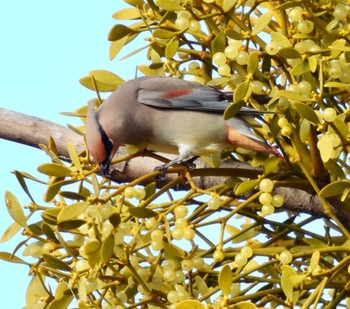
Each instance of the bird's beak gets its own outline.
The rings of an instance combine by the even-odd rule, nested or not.
[[[109,174],[109,169],[112,158],[114,154],[113,151],[113,141],[110,139],[108,137],[106,133],[100,124],[98,122],[98,126],[101,136],[102,144],[104,145],[105,151],[105,160],[101,162],[99,164],[102,171],[104,177],[108,176]]]
[[[102,171],[102,173],[103,177],[107,177],[109,176],[109,172],[110,162],[109,157],[108,160],[103,161],[105,162],[102,162],[99,164]]]

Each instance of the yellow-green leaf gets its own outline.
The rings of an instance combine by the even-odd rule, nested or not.
[[[42,212],[41,211],[41,216],[46,223],[50,225],[57,225],[57,216],[61,210],[61,209],[57,207],[55,208],[51,208],[47,209]]]
[[[73,295],[71,294],[71,290],[67,289],[65,294],[63,295],[59,298],[55,298],[50,305],[46,308],[49,309],[63,309],[68,308],[73,299]]]
[[[232,39],[237,40],[242,40],[243,38],[241,34],[234,30],[230,28],[226,28],[224,32],[226,36]]]
[[[350,85],[345,83],[337,82],[331,81],[333,82],[328,82],[324,84],[324,87],[336,88],[340,88],[349,87]]]
[[[349,52],[350,50],[350,46],[348,46],[346,41],[344,39],[340,39],[335,41],[329,47],[329,49],[339,51],[345,52]]]
[[[69,140],[67,143],[67,146],[70,158],[71,158],[72,162],[82,174],[82,166],[79,158],[74,146],[73,145]]]
[[[107,238],[102,242],[101,252],[101,256],[102,260],[104,263],[108,263],[113,254],[114,250],[114,236],[113,234],[109,234]]]
[[[124,83],[124,80],[117,75],[111,72],[104,70],[95,70],[89,72],[89,78],[90,82],[87,82],[83,85],[89,88],[89,89],[96,90],[95,87],[93,80],[94,79],[98,88],[97,90],[100,91],[113,91],[118,87]]]
[[[82,213],[83,213],[90,204],[89,202],[78,202],[68,206],[67,206],[61,210],[57,217],[58,222],[61,222],[70,220],[75,219]]]
[[[90,255],[96,253],[100,250],[101,246],[100,242],[96,240],[92,240],[86,244],[84,248],[85,248],[85,253],[86,255]]]
[[[331,157],[334,150],[333,151],[333,147],[332,138],[327,134],[324,135],[323,134],[317,144],[317,146],[320,152],[321,158],[323,162],[327,162]]]
[[[48,239],[48,240],[52,241],[56,243],[59,243],[58,239],[57,239],[55,234],[53,230],[50,226],[51,225],[45,224],[47,223],[42,223],[41,225],[41,229],[42,231]]]
[[[171,256],[176,257],[183,259],[185,255],[185,251],[183,250],[177,246],[173,244],[170,244],[164,241],[162,242],[164,250],[164,251]]]
[[[243,101],[244,99],[248,94],[249,86],[250,86],[250,82],[251,81],[247,80],[238,85],[234,93],[234,103],[237,103]]]
[[[164,10],[169,11],[181,11],[185,10],[183,6],[174,1],[164,0],[156,0],[155,3],[156,5]]]
[[[232,281],[233,283],[233,278],[231,269],[228,264],[225,264],[222,268],[219,274],[218,283],[223,295],[226,297],[228,297],[231,289]]]
[[[122,84],[124,83],[124,80],[117,75],[111,72],[104,70],[94,70],[89,72],[89,76],[84,77],[79,80],[80,83],[84,86],[91,90],[102,92],[108,92],[113,91]]]
[[[87,197],[82,194],[76,192],[66,191],[59,191],[58,194],[63,197],[68,199],[75,200],[86,200]]]
[[[278,42],[279,46],[283,47],[282,48],[281,50],[291,47],[292,47],[292,45],[288,38],[281,33],[279,32],[272,32],[271,35],[271,41]],[[299,55],[300,57],[300,54]]]
[[[225,121],[226,120],[227,120],[234,117],[242,108],[244,104],[244,103],[243,99],[242,101],[235,103],[230,104],[226,109],[223,116]]]
[[[164,29],[157,29],[152,32],[152,34],[153,36],[160,39],[170,39],[176,36],[182,32],[177,32]]]
[[[256,305],[250,302],[246,301],[242,301],[240,302],[239,302],[235,304],[230,308],[234,309],[257,309]]]
[[[60,231],[69,231],[74,230],[78,228],[84,224],[86,223],[86,221],[81,219],[71,219],[73,220],[68,220],[61,222],[58,223],[57,226]]]
[[[346,189],[350,188],[350,182],[348,181],[335,181],[327,185],[323,188],[322,189],[319,194],[320,197],[326,198],[342,194]]]
[[[27,265],[31,266],[30,265],[30,264],[21,259],[14,255],[6,252],[0,252],[0,259],[1,259],[8,262]]]
[[[218,52],[223,52],[226,46],[226,36],[224,32],[220,32],[214,39],[212,42],[212,53],[214,54]]]
[[[250,54],[248,61],[247,70],[248,68],[248,73],[254,74],[258,68],[259,64],[259,58],[257,53],[255,52],[254,52]]]
[[[299,275],[294,275],[290,277],[292,285],[293,286],[297,286],[301,284],[305,279],[307,277],[306,274],[303,274]]]
[[[237,185],[234,191],[236,195],[241,195],[250,191],[259,183],[259,180],[255,179],[254,180],[250,180],[244,181]]]
[[[344,139],[347,139],[347,137],[349,130],[348,126],[346,122],[341,116],[343,115],[339,115],[334,121],[333,123],[341,134]]]
[[[227,12],[230,11],[237,2],[237,0],[223,0],[222,9],[225,11],[223,12]]]
[[[238,228],[234,226],[227,224],[225,226],[225,231],[226,231],[232,235],[236,235],[242,231]]]
[[[305,118],[301,120],[299,133],[300,139],[304,144],[309,137],[311,127],[310,122],[310,121]]]
[[[314,238],[303,238],[303,241],[308,244],[314,248],[323,248],[327,247],[327,244],[321,240]]]
[[[108,39],[109,41],[113,41],[118,40],[126,36],[131,35],[137,33],[136,31],[126,26],[121,24],[116,24],[118,25],[113,26],[108,35]]]
[[[40,301],[41,300],[46,298],[49,296],[48,292],[43,285],[43,281],[41,280],[44,278],[39,278],[40,274],[38,276],[34,273],[32,278],[27,288],[26,295],[26,307],[29,308],[35,308]]]
[[[72,172],[71,171],[69,168],[64,165],[59,164],[55,163],[46,163],[41,165],[36,169],[40,172],[44,174],[49,176],[60,177],[65,177],[70,176]]]
[[[284,265],[282,270],[281,283],[282,290],[288,300],[292,300],[293,298],[293,285],[291,279],[291,277],[297,275],[296,271],[291,267],[287,265]]]
[[[140,12],[139,9],[135,8],[127,8],[120,10],[111,16],[115,19],[118,20],[129,20],[141,18]]]
[[[47,202],[51,201],[57,194],[60,191],[61,187],[67,185],[77,182],[79,180],[57,180],[50,184],[44,196],[44,201]]]
[[[297,101],[306,102],[310,102],[314,100],[312,99],[302,95],[300,95],[294,92],[286,90],[278,90],[278,95],[281,96],[282,96],[290,100]]]
[[[270,22],[273,15],[273,11],[269,11],[259,17],[256,22],[253,30],[251,34],[252,36],[256,35],[262,31],[267,27]]]
[[[147,218],[154,217],[158,216],[158,213],[150,209],[142,207],[130,207],[128,210],[131,215],[135,217],[142,218]]]
[[[316,72],[316,71],[318,64],[318,57],[317,59],[316,55],[311,55],[313,56],[308,57],[308,62],[310,70],[312,73]]]
[[[21,224],[20,226],[17,222],[13,222],[5,231],[2,236],[0,240],[2,243],[7,241],[13,237],[21,228]]]
[[[140,72],[147,76],[164,76],[164,69],[152,69],[147,65],[138,65],[138,67],[137,67]]]
[[[230,80],[230,78],[228,77],[218,77],[211,79],[207,84],[207,85],[215,87],[218,87],[228,83]]]
[[[119,53],[129,40],[129,37],[127,36],[124,37],[118,40],[112,41],[110,45],[109,52],[109,56],[110,60],[113,60]],[[89,89],[91,89],[90,81],[89,85],[90,85]],[[91,80],[91,78],[89,79]]]
[[[320,258],[320,251],[314,251],[312,255],[310,260],[310,264],[308,270],[309,273],[313,273],[311,272],[318,266]]]
[[[150,183],[144,187],[144,189],[146,193],[144,200],[145,198],[145,200],[149,198],[150,197],[155,194],[157,187],[156,183],[154,182],[152,182]]]
[[[168,59],[172,59],[175,54],[176,54],[179,47],[179,39],[178,41],[177,37],[173,37],[168,43],[165,49],[165,57]]]
[[[54,269],[71,272],[72,270],[68,264],[57,258],[52,256],[52,255],[43,253],[43,256],[42,256],[45,262]]]
[[[253,238],[260,234],[260,233],[259,229],[255,228],[245,228],[245,232],[244,230],[241,234],[238,234],[232,239],[232,243],[235,244],[243,242]]]
[[[24,213],[21,205],[15,195],[8,191],[6,191],[5,194],[5,202],[8,212],[14,221],[18,223],[22,228],[28,229],[28,227]]]
[[[196,300],[190,299],[186,300],[181,301],[174,306],[175,309],[205,309],[206,307],[205,305]]]
[[[301,58],[301,56],[299,52],[295,49],[291,47],[286,47],[288,48],[283,48],[279,50],[279,55],[283,57],[284,58],[290,59],[294,59]]]
[[[195,275],[195,281],[198,288],[198,292],[203,295],[207,294],[209,291],[209,289],[206,282],[201,276],[197,275],[196,277]]]
[[[293,76],[297,76],[306,74],[306,73],[310,72],[310,70],[309,63],[304,61],[300,61],[295,65],[291,71],[290,71]]]
[[[28,188],[24,179],[26,175],[16,170],[12,173],[14,173],[16,177],[22,188],[28,196],[33,203],[35,203],[35,202]],[[35,179],[32,180],[36,181]]]
[[[264,174],[265,176],[269,175],[269,174],[277,171],[280,161],[281,160],[277,157],[270,157],[265,161],[264,166]]]
[[[319,119],[315,112],[311,107],[304,103],[300,102],[293,102],[291,106],[293,107],[293,109],[297,110],[301,117],[308,119],[311,122],[315,124],[317,124],[319,123]]]

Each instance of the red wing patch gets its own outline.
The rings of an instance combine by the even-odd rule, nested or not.
[[[192,92],[192,90],[190,89],[184,89],[180,90],[177,90],[169,91],[163,94],[165,95],[161,96],[164,98],[174,98],[186,95]]]

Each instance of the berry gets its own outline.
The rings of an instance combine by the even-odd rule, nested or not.
[[[230,66],[228,64],[224,64],[224,65],[219,66],[218,71],[219,74],[224,77],[226,76],[230,76],[231,70]]]
[[[278,194],[274,195],[273,194],[272,201],[272,205],[275,207],[281,207],[284,203],[284,197],[282,195]]]
[[[273,183],[270,179],[266,178],[264,179],[260,182],[259,187],[262,192],[271,192],[273,189]]]
[[[282,252],[281,253],[279,256],[279,260],[284,264],[288,264],[292,261],[293,257],[291,253],[289,253],[291,252],[287,250]]]
[[[190,24],[189,20],[187,18],[183,17],[178,17],[175,22],[175,24],[176,28],[180,30],[184,30],[188,28]]]
[[[263,205],[267,205],[271,204],[272,200],[272,195],[269,193],[267,192],[262,193],[259,197],[259,202]]]
[[[246,265],[248,259],[247,258],[247,257],[240,253],[238,253],[235,257],[235,261],[237,265],[237,266],[241,267],[245,265]]]
[[[249,57],[249,53],[246,51],[240,51],[237,56],[236,59],[237,63],[240,65],[246,65],[248,62]]]
[[[265,50],[267,54],[271,55],[275,55],[277,54],[279,50],[279,46],[277,42],[272,41],[266,45]]]
[[[265,215],[269,215],[273,214],[275,209],[273,208],[275,207],[270,204],[265,204],[267,205],[263,205],[261,209],[262,213]]]
[[[253,251],[251,247],[247,246],[243,247],[241,250],[241,254],[246,257],[249,258],[253,255]]]
[[[188,209],[187,207],[183,205],[178,205],[180,206],[176,206],[174,210],[174,215],[175,213],[176,218],[184,218],[188,213]]]
[[[231,60],[235,59],[238,54],[238,49],[234,46],[230,45],[225,48],[224,53],[227,58]]]
[[[220,201],[216,198],[214,197],[208,201],[208,206],[211,210],[215,210],[219,208],[220,204]]]
[[[221,262],[224,258],[224,252],[223,254],[222,250],[216,249],[213,254],[213,257],[216,262]]]
[[[199,22],[197,20],[194,20],[190,21],[189,27],[189,31],[195,33],[200,31],[201,30],[201,26]]]
[[[224,65],[226,62],[226,58],[225,54],[221,52],[218,52],[213,55],[213,59],[212,60],[215,65],[220,66]]]
[[[335,119],[337,115],[336,110],[333,108],[326,108],[323,112],[323,119],[328,122],[333,122]]]

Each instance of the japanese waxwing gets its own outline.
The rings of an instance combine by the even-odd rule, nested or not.
[[[116,90],[99,107],[95,112],[93,101],[89,105],[86,126],[86,139],[87,147],[94,160],[100,164],[104,175],[108,174],[110,161],[120,146],[125,145],[132,145],[141,150],[146,149],[154,151],[180,155],[177,159],[166,165],[168,167],[173,164],[183,162],[190,157],[220,153],[225,150],[233,150],[238,147],[259,152],[269,153],[281,157],[277,150],[253,134],[252,130],[243,118],[244,114],[252,110],[244,108],[234,117],[225,121],[222,114],[231,102],[225,93],[213,87],[197,83],[169,77],[150,76],[133,79],[125,83]]]

